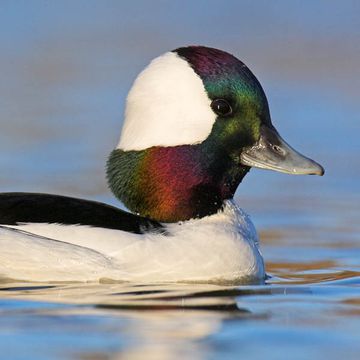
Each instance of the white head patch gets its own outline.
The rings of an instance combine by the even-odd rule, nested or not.
[[[209,135],[216,118],[210,106],[211,102],[207,95],[202,81],[186,61],[173,52],[168,52],[152,61],[137,77],[128,95],[126,105],[125,118],[118,148],[125,150],[142,150],[154,146],[171,146],[200,143]]]

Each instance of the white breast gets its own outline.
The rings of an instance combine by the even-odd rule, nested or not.
[[[125,150],[142,150],[154,146],[172,146],[199,143],[206,139],[210,133],[216,118],[210,107],[210,102],[201,79],[184,59],[180,58],[176,53],[168,52],[152,61],[149,66],[142,71],[135,81],[127,97],[124,123],[118,148]]]
[[[33,224],[17,226],[18,231],[8,227],[0,227],[0,243],[3,250],[0,254],[0,274],[5,277],[37,281],[63,280],[96,281],[105,278],[122,281],[159,282],[185,281],[190,282],[241,282],[263,280],[265,275],[263,260],[258,248],[258,240],[255,229],[248,216],[232,202],[228,201],[223,212],[201,219],[187,221],[183,223],[168,225],[168,231],[171,235],[150,234],[142,235],[127,233],[121,231],[80,226],[70,226],[43,224]]]

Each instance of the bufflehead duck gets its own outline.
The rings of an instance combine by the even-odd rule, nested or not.
[[[48,194],[8,193],[0,194],[0,276],[7,278],[35,281],[98,281],[105,278],[121,281],[156,282],[262,282],[265,277],[264,262],[258,247],[258,238],[254,227],[248,216],[234,203],[233,196],[238,186],[252,166],[292,174],[323,174],[324,170],[320,165],[295,151],[280,136],[271,122],[267,100],[261,85],[247,66],[231,54],[216,49],[200,46],[190,46],[176,49],[153,60],[137,77],[127,97],[125,118],[119,144],[109,157],[107,165],[107,176],[110,188],[132,213],[98,202]]]

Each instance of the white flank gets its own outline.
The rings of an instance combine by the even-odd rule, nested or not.
[[[263,260],[258,248],[258,240],[254,226],[248,216],[232,202],[228,201],[224,211],[201,219],[187,221],[180,224],[169,224],[167,228],[171,235],[166,236],[158,234],[138,235],[115,230],[77,226],[42,224],[34,224],[6,227],[0,226],[0,276],[32,281],[98,281],[104,277],[120,281],[156,282],[244,282],[264,279],[265,273]]]
[[[141,150],[154,146],[172,146],[199,143],[206,139],[210,133],[216,117],[210,107],[210,102],[201,79],[184,59],[180,58],[176,53],[168,52],[152,61],[139,75],[132,86],[127,98],[124,123],[118,148],[125,150]]]

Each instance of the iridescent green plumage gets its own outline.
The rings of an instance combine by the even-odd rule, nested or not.
[[[174,50],[177,55],[188,63],[194,71],[194,75],[200,78],[204,87],[206,99],[211,102],[221,100],[229,105],[231,111],[223,115],[219,113],[207,138],[200,143],[165,147],[155,146],[140,151],[125,151],[118,149],[113,151],[108,162],[108,180],[112,191],[131,211],[158,221],[173,222],[206,216],[217,212],[222,206],[224,200],[232,198],[240,182],[252,166],[265,167],[287,172],[296,170],[297,159],[304,165],[305,173],[315,173],[322,174],[322,168],[304,157],[298,156],[285,144],[272,126],[266,97],[258,80],[242,62],[230,54],[216,49],[193,46]],[[194,113],[194,128],[199,120]],[[286,152],[292,160],[287,164]],[[151,96],[151,94],[142,94],[142,96]],[[295,163],[291,157],[295,155]]]
[[[132,211],[156,220],[169,222],[185,220],[196,217],[201,217],[217,212],[225,199],[232,198],[238,185],[250,168],[241,164],[240,157],[242,149],[255,143],[259,137],[259,130],[261,123],[269,122],[268,104],[262,89],[255,77],[245,65],[231,55],[217,50],[199,47],[191,47],[176,50],[180,57],[184,58],[201,78],[209,100],[218,98],[226,99],[231,105],[233,111],[230,116],[217,118],[209,135],[201,144],[170,147],[154,147],[139,151],[129,151],[115,150],[111,155],[108,162],[108,178],[111,190]],[[200,120],[194,118],[194,125]]]

